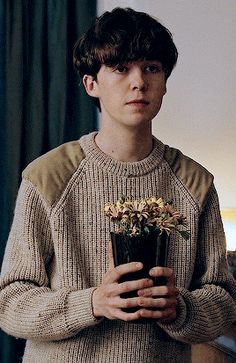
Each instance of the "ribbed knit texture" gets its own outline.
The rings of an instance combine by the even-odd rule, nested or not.
[[[142,161],[129,163],[117,161],[109,157],[99,150],[94,141],[94,133],[82,137],[79,141],[85,156],[60,196],[53,205],[49,205],[30,180],[23,180],[18,195],[14,220],[8,242],[1,276],[0,311],[1,328],[11,335],[28,339],[24,359],[24,363],[153,363],[190,362],[191,349],[190,344],[211,340],[220,335],[223,329],[236,319],[236,283],[230,275],[226,264],[224,234],[219,212],[218,198],[214,186],[209,189],[206,202],[203,210],[196,199],[174,173],[164,158],[165,145],[154,138],[154,147],[150,155]],[[100,284],[108,266],[108,245],[110,238],[110,232],[114,227],[108,218],[104,217],[103,209],[106,202],[115,202],[122,193],[132,199],[154,196],[173,201],[173,206],[187,217],[191,238],[187,242],[174,232],[171,236],[168,257],[168,265],[174,269],[177,284],[181,292],[179,299],[177,320],[169,324],[160,324],[156,322],[142,324],[102,319],[98,320],[93,315],[91,302],[94,289]]]

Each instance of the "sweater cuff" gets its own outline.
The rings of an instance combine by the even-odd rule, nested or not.
[[[65,323],[69,332],[76,334],[81,330],[88,327],[99,323],[104,318],[98,319],[93,315],[92,300],[93,291],[97,288],[95,287],[91,288],[82,290],[70,291],[67,296],[65,316]]]

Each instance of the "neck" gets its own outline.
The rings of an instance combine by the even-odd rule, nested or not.
[[[102,127],[98,133],[95,139],[97,146],[106,154],[117,160],[122,161],[129,162],[133,162],[142,160],[149,155],[152,150],[153,146],[152,136],[151,129],[151,125],[148,127],[146,123],[145,127],[132,129],[128,129],[116,130],[116,128],[110,128]]]

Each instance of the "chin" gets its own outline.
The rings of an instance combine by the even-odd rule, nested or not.
[[[134,120],[130,119],[124,124],[128,127],[134,128],[147,126],[151,124],[152,119],[148,119],[144,118],[146,119]]]

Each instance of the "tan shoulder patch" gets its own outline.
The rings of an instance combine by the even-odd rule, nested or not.
[[[36,159],[28,165],[22,174],[22,177],[32,182],[37,188],[47,202],[51,205],[59,198],[73,174],[77,169],[84,156],[82,149],[78,141],[73,141],[61,145]]]
[[[207,194],[213,182],[213,175],[209,172],[202,166],[190,158],[184,155],[177,149],[166,146],[164,154],[164,158],[168,163],[175,174],[178,178],[184,184],[191,194],[195,200],[197,200],[201,209],[203,208]]]

